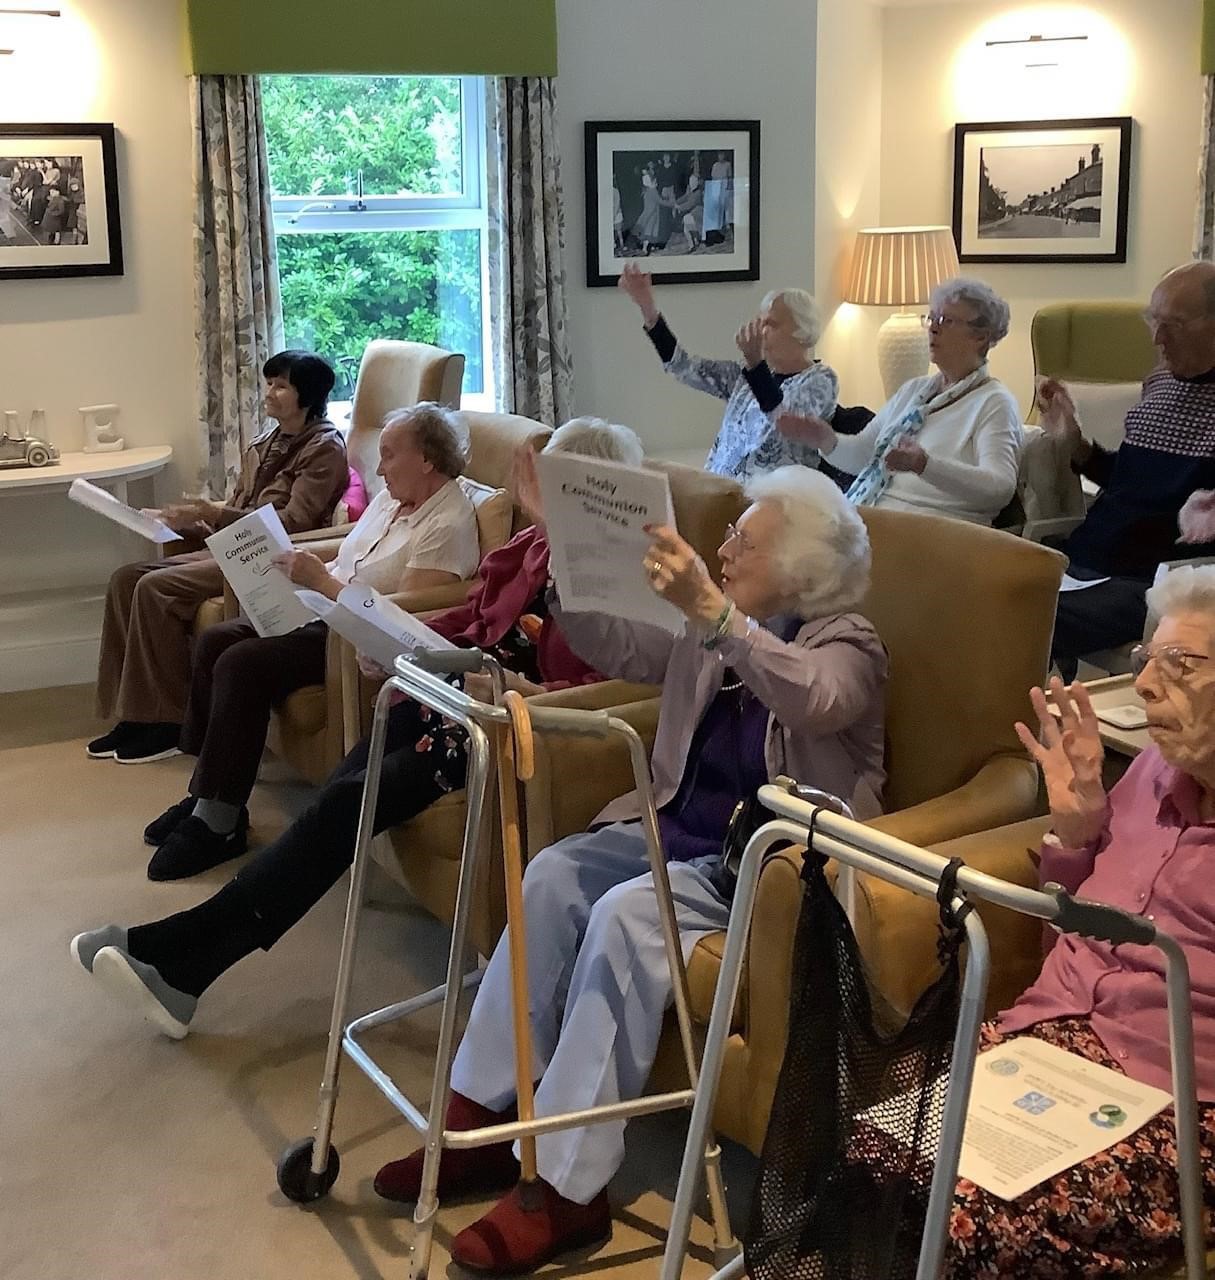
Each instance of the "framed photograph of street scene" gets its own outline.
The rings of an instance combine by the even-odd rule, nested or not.
[[[953,228],[961,263],[1122,263],[1126,262],[1131,164],[1132,121],[1128,116],[1071,120],[958,124],[955,128],[954,194]]]
[[[587,285],[614,286],[626,261],[633,261],[649,270],[658,284],[757,280],[760,274],[760,122],[755,120],[703,121],[588,121],[585,126]]]
[[[112,124],[21,124],[0,124],[0,279],[25,279],[124,274],[114,128]]]

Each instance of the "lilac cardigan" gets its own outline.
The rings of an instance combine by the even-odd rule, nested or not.
[[[738,613],[716,651],[706,651],[694,630],[678,638],[655,627],[594,613],[566,613],[554,597],[550,609],[575,654],[608,676],[663,685],[663,694],[651,764],[657,804],[660,808],[674,797],[685,769],[693,731],[721,686],[723,669],[729,665],[769,710],[764,756],[770,780],[783,773],[847,800],[859,820],[880,814],[884,772],[884,693],[888,670],[887,654],[871,623],[856,613],[832,615],[804,623],[789,643]],[[636,791],[612,801],[595,819],[596,823],[630,820],[641,815]]]

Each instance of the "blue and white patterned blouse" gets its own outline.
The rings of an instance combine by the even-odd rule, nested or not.
[[[820,455],[817,449],[784,436],[776,426],[777,413],[786,412],[831,418],[837,406],[839,386],[835,370],[818,360],[806,369],[792,375],[769,375],[779,387],[780,401],[766,412],[755,397],[742,364],[738,361],[706,359],[692,356],[679,344],[663,368],[683,384],[727,401],[722,423],[706,463],[707,471],[733,477],[742,481],[785,465],[796,464],[818,468]]]

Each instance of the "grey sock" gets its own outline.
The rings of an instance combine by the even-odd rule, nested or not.
[[[197,798],[191,815],[203,821],[212,832],[222,835],[230,834],[235,830],[240,816],[241,807],[216,800]]]

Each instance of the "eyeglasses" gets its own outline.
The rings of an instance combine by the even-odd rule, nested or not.
[[[1206,320],[1207,316],[1192,316],[1187,318],[1172,316],[1160,316],[1149,309],[1142,312],[1142,318],[1148,329],[1154,332],[1159,331],[1175,331],[1187,329]]]
[[[749,553],[755,549],[755,544],[741,531],[733,523],[727,524],[722,546],[727,546],[732,543],[737,543],[738,550],[744,553]]]
[[[920,314],[919,320],[923,328],[930,331],[934,329],[946,330],[955,326],[964,326],[974,328],[984,328],[980,321],[966,320],[938,313]]]
[[[1210,655],[1191,652],[1177,645],[1163,645],[1156,648],[1140,643],[1131,650],[1130,661],[1133,674],[1137,677],[1145,670],[1149,663],[1154,662],[1161,677],[1166,680],[1177,682],[1194,673],[1194,664],[1210,660]]]

